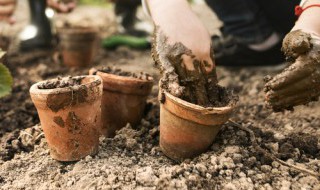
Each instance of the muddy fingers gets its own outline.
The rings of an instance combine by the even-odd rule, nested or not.
[[[266,90],[279,90],[287,87],[303,79],[308,77],[313,73],[315,68],[313,66],[309,65],[310,66],[305,65],[305,59],[300,58],[296,60],[296,63],[291,65],[280,74],[277,75],[269,81],[268,82],[265,86]]]
[[[314,38],[309,41],[311,43],[312,49],[305,54],[299,56],[291,66],[273,78],[270,79],[265,86],[266,98],[267,105],[275,111],[282,111],[286,109],[292,109],[294,106],[306,104],[312,101],[316,101],[320,95],[320,41],[318,38]]]
[[[310,41],[311,39],[311,35],[300,30],[290,32],[284,39],[283,42],[282,52],[283,51],[287,58],[291,59],[293,58],[294,59],[298,57],[300,55],[307,53],[312,47],[312,45]]]
[[[161,87],[166,90],[173,95],[184,99],[192,103],[196,103],[196,104],[205,106],[210,105],[207,90],[208,84],[209,78],[212,83],[217,81],[216,76],[215,69],[213,69],[213,61],[209,65],[208,61],[200,60],[194,55],[193,55],[191,50],[190,50],[181,43],[176,43],[172,45],[168,44],[168,39],[163,33],[156,30],[154,36],[154,42],[152,46],[152,54],[154,59],[156,63],[160,68],[163,75]]]

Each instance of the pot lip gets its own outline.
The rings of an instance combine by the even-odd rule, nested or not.
[[[59,88],[49,89],[39,89],[38,86],[39,85],[43,83],[49,81],[47,80],[41,81],[36,83],[31,86],[29,91],[31,95],[32,94],[40,94],[44,95],[53,94],[59,94],[68,93],[72,91],[75,91],[84,87],[92,87],[100,85],[102,82],[102,81],[101,77],[92,75],[81,75],[79,76],[74,76],[76,77],[91,78],[95,79],[93,81],[89,82],[83,84],[70,87]],[[69,78],[67,77],[63,77],[63,79],[65,78]],[[55,80],[57,79],[52,79]]]
[[[99,71],[97,71],[95,75],[100,76],[103,78],[101,79],[107,78],[111,78],[115,80],[117,80],[123,82],[128,82],[145,83],[152,83],[152,85],[154,80],[153,77],[149,76],[149,79],[151,80],[144,80],[132,77],[122,76],[121,76],[114,74],[107,73]]]
[[[193,111],[199,112],[203,114],[207,114],[222,113],[227,113],[232,111],[235,107],[237,103],[237,101],[230,101],[227,106],[219,107],[205,107],[191,103],[179,98],[174,96],[168,92],[164,90],[163,91],[164,95],[165,93],[166,98],[168,98],[174,103],[186,109]]]

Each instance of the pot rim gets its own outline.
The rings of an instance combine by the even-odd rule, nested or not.
[[[228,113],[232,111],[235,107],[237,103],[237,101],[231,100],[230,101],[227,106],[219,107],[205,107],[188,102],[180,98],[174,96],[168,92],[164,90],[163,91],[164,95],[165,93],[166,100],[167,98],[175,104],[184,108],[188,110],[198,112],[202,114],[207,115],[219,113],[219,114]]]
[[[51,79],[38,82],[32,85],[29,90],[30,94],[40,94],[44,95],[55,94],[70,93],[68,92],[74,91],[80,89],[84,87],[88,87],[88,88],[100,85],[102,82],[102,80],[100,76],[90,75],[83,75],[79,76],[75,76],[78,77],[89,78],[93,78],[94,80],[86,83],[70,87],[59,88],[49,89],[39,89],[38,86],[39,85],[44,83],[50,80],[56,80],[56,77],[55,79]],[[64,77],[61,79],[67,78],[69,77]]]

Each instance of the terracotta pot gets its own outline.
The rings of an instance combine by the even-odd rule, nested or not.
[[[115,136],[115,132],[123,127],[125,127],[128,122],[134,127],[139,124],[143,116],[146,104],[146,100],[152,89],[153,85],[153,80],[143,80],[131,77],[127,77],[104,73],[99,71],[95,73],[102,78],[103,82],[102,112],[102,134],[108,137],[112,137]],[[91,69],[90,71],[91,75],[95,71],[95,69]]]
[[[185,159],[194,157],[206,151],[213,142],[222,125],[228,120],[234,108],[234,105],[216,108],[205,108],[185,101],[166,92],[158,94],[162,101],[163,100],[160,106],[160,146],[164,154],[174,160],[181,161]]]
[[[53,158],[60,161],[76,161],[88,155],[92,155],[97,154],[99,142],[99,133],[101,126],[101,108],[102,86],[101,78],[97,76],[85,76],[82,80],[80,85],[71,87],[51,89],[39,89],[37,86],[45,81],[34,84],[30,89],[31,98],[37,109],[43,130],[50,149],[50,153]]]
[[[97,43],[98,35],[97,31],[91,28],[66,28],[58,30],[63,60],[64,64],[71,67],[86,67],[92,65],[93,59],[97,50]]]

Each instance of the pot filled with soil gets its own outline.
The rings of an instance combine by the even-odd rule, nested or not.
[[[205,107],[188,102],[173,95],[163,90],[159,94],[159,98],[161,103],[160,108],[160,146],[164,154],[173,159],[179,161],[189,158],[192,158],[206,151],[213,142],[221,127],[229,118],[234,108],[237,99],[232,100],[229,98],[232,98],[225,89],[221,87],[222,97],[221,104],[216,106]]]
[[[99,133],[101,126],[101,110],[102,82],[100,76],[80,76],[78,77],[71,77],[59,78],[40,82],[33,85],[30,89],[31,98],[37,109],[43,130],[50,149],[50,153],[53,158],[60,161],[76,161],[81,159],[88,155],[95,155],[98,151],[99,137]]]
[[[96,52],[97,46],[98,32],[94,28],[76,27],[68,27],[64,28],[60,28],[58,31],[62,56],[64,64],[71,67],[86,67],[92,65],[93,60]]]
[[[102,134],[108,137],[113,137],[116,131],[126,126],[127,123],[130,123],[133,127],[139,124],[143,116],[146,104],[146,100],[152,89],[153,83],[153,78],[147,74],[142,72],[137,74],[116,69],[108,67],[109,68],[99,69],[101,70],[91,69],[89,73],[95,75],[97,75],[101,77],[103,81],[102,113],[102,121],[103,125],[102,130]]]

